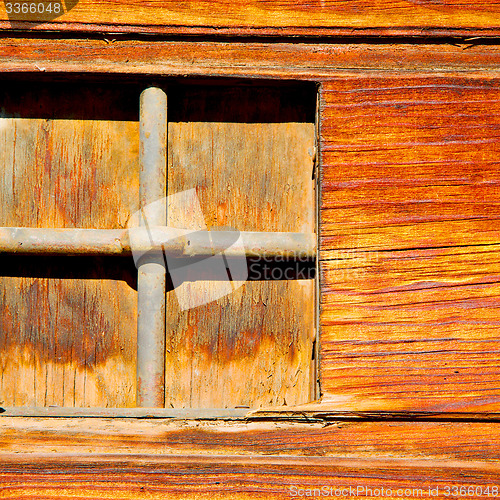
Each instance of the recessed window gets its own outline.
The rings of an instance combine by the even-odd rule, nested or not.
[[[314,258],[316,225],[316,88],[310,84],[168,81],[154,84],[165,93],[165,227],[180,230],[181,254],[166,259],[164,335],[164,378],[158,381],[165,408],[250,408],[301,404],[316,398],[316,263]],[[141,126],[140,94],[150,85],[140,82],[28,82],[3,81],[0,106],[0,252],[0,404],[5,407],[99,407],[132,408],[137,405],[139,363],[138,304],[142,291],[138,274],[142,262],[133,255],[134,219],[141,214],[146,149],[158,147]],[[155,311],[155,296],[142,296],[145,311]],[[149,105],[153,118],[161,121],[162,109]],[[170,238],[165,248],[175,248]]]

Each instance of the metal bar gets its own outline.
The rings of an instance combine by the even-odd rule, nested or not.
[[[242,419],[252,410],[248,408],[199,409],[184,408],[175,409],[173,408],[80,408],[58,407],[5,407],[0,409],[0,423],[2,417],[30,417],[65,418],[128,418],[189,419],[207,420],[218,419]]]
[[[127,256],[159,253],[169,257],[205,257],[221,253],[228,257],[263,257],[306,258],[311,259],[316,256],[316,235],[312,233],[212,231],[201,231],[191,232],[163,226],[133,228],[126,230],[18,228],[0,228],[0,254],[71,255],[108,255]]]
[[[211,242],[210,248],[206,248],[203,244],[206,240],[202,232],[191,233],[188,237],[188,241],[183,250],[183,254],[196,256],[209,255],[211,250],[213,255],[224,252],[225,257],[280,257],[290,259],[312,259],[316,257],[316,235],[312,233],[270,232],[250,232],[210,231],[209,235]]]
[[[166,298],[166,268],[164,256],[158,253],[145,253],[138,265],[138,319],[137,342],[137,386],[136,403],[138,407],[164,407],[165,395],[165,346],[166,316],[165,312]],[[161,88],[149,87],[142,92],[140,98],[140,208],[143,214],[141,226],[153,225],[166,226],[167,140],[167,96]]]
[[[66,229],[52,229],[11,227],[9,228],[0,228],[0,254],[7,254],[66,255],[118,255],[127,254],[127,249],[123,244],[124,236],[124,230]]]

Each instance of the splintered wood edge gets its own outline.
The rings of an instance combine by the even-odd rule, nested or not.
[[[314,457],[389,458],[455,460],[466,461],[484,460],[498,462],[498,446],[493,438],[498,432],[498,424],[493,422],[356,421],[331,423],[325,422],[269,421],[187,421],[167,419],[57,418],[30,418],[7,417],[0,420],[0,461],[12,454],[20,456],[54,458],[71,455],[77,459],[86,455],[94,457],[120,456],[126,460],[140,456],[148,456],[152,459],[173,456],[197,456],[209,460],[224,455],[253,457],[262,456]]]
[[[284,420],[306,422],[332,422],[346,420],[396,421],[481,421],[500,422],[500,412],[463,411],[465,412],[426,411],[370,410],[364,410],[360,411],[344,409],[343,410],[339,404],[319,401],[293,407],[286,407],[262,408],[249,411],[244,418],[248,420]]]

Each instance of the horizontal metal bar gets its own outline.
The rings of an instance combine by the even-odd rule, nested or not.
[[[61,407],[6,407],[0,409],[0,421],[2,417],[41,417],[64,418],[78,417],[111,418],[158,418],[181,419],[195,419],[210,420],[215,419],[219,420],[224,419],[243,419],[250,410],[249,408],[198,409],[184,408],[174,409],[176,408],[83,408]]]
[[[121,230],[75,229],[54,229],[7,227],[0,229],[0,253],[16,254],[65,255],[113,255],[130,254],[130,248],[125,248],[122,242],[127,231]]]
[[[75,255],[112,255],[123,256],[140,255],[146,253],[163,253],[171,257],[203,257],[223,253],[228,257],[273,257],[310,259],[316,257],[316,233],[212,231],[201,231],[189,232],[185,230],[159,226],[150,228],[139,227],[124,230],[120,229],[62,229],[28,228],[0,228],[0,254]]]

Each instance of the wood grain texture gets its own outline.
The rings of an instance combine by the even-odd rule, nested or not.
[[[500,471],[498,463],[498,444],[491,438],[498,435],[498,424],[436,423],[382,423],[370,422],[328,425],[312,424],[152,421],[128,419],[32,419],[0,417],[0,489],[3,498],[127,498],[226,498],[290,498],[290,485],[305,489],[327,487],[392,488],[394,498],[404,498],[405,494],[395,494],[398,489],[423,489],[428,496],[428,487],[438,488],[438,498],[446,498],[444,485],[453,484],[478,487],[498,486]],[[336,495],[340,498],[353,497],[349,493]],[[388,497],[374,492],[373,498]]]
[[[357,494],[374,498],[387,498],[387,490],[391,489],[391,497],[402,499],[414,495],[419,497],[448,498],[445,485],[467,488],[496,494],[500,469],[498,464],[482,462],[381,459],[366,460],[322,457],[251,457],[219,456],[205,457],[195,456],[179,457],[174,455],[161,457],[139,456],[117,456],[97,457],[90,455],[48,457],[44,456],[11,454],[0,459],[0,479],[3,498],[21,500],[32,498],[48,500],[57,498],[108,499],[158,499],[171,498],[194,499],[206,498],[247,499],[252,498],[283,499],[298,495],[312,497],[322,495],[322,489],[335,498],[349,498]]]
[[[341,409],[419,411],[499,411],[500,403],[498,393],[500,341],[498,334],[499,318],[500,171],[498,162],[499,102],[498,81],[494,78],[457,77],[363,77],[331,81],[322,88],[322,138],[323,142],[321,266],[322,270],[322,374],[324,401]]]
[[[324,410],[375,410],[499,411],[494,386],[497,375],[498,278],[496,129],[497,125],[497,85],[486,72],[497,69],[497,48],[424,47],[357,47],[285,45],[273,48],[269,45],[147,44],[119,42],[99,47],[99,41],[26,41],[27,50],[15,55],[15,44],[2,44],[1,71],[80,71],[137,74],[175,74],[320,79],[334,78],[323,86],[323,184],[322,281],[324,298],[322,320]],[[0,497],[13,499],[44,498],[289,498],[291,484],[303,488],[338,487],[440,489],[436,498],[446,498],[443,485],[490,487],[499,483],[498,423],[434,422],[377,422],[293,424],[281,422],[224,423],[102,419],[30,419],[0,417]],[[434,74],[393,77],[401,58],[400,72],[421,71]],[[43,302],[55,292],[42,281]],[[105,220],[115,224],[126,209]],[[464,76],[442,76],[460,70]],[[58,47],[69,57],[56,56]],[[79,224],[91,219],[78,215]],[[153,62],[145,62],[148,49]]]
[[[247,422],[157,419],[77,418],[29,418],[0,416],[0,459],[10,453],[70,454],[82,453],[104,456],[112,454],[125,456],[140,455],[158,456],[173,455],[199,455],[278,456],[317,456],[390,459],[397,457],[404,459],[450,460],[495,462],[499,459],[500,451],[497,439],[500,427],[498,423],[430,422],[333,422],[327,423]]]
[[[0,399],[5,405],[26,406],[135,406],[136,293],[133,287],[133,264],[120,258],[116,263],[104,259],[2,257],[0,284]],[[137,110],[132,91],[117,92],[113,89],[91,86],[57,84],[51,85],[3,82],[2,87],[0,130],[0,226],[105,228],[124,228],[130,214],[138,206],[138,133]]]
[[[500,70],[500,45],[474,45],[475,40],[451,44],[370,44],[340,43],[283,43],[201,42],[125,40],[116,34],[99,40],[24,38],[0,38],[0,70],[5,74],[16,72],[26,72],[43,76],[64,73],[114,74],[129,75],[198,76],[205,77],[214,76],[255,78],[300,79],[319,81],[344,75],[359,76],[359,70],[405,73],[425,72],[454,73],[458,71],[473,73],[487,73]]]
[[[313,86],[297,87],[211,86],[171,87],[169,91],[169,195],[195,188],[203,216],[201,221],[184,209],[178,218],[169,211],[169,224],[179,227],[214,230],[228,228],[240,231],[287,231],[313,233],[315,229],[315,193],[313,176],[316,92]],[[166,407],[221,408],[239,406],[253,407],[304,403],[310,400],[314,379],[311,375],[312,354],[315,331],[315,284],[313,279],[283,281],[284,270],[278,269],[272,276],[269,263],[267,271],[260,265],[258,275],[268,281],[234,282],[228,295],[223,291],[230,285],[219,276],[213,281],[195,281],[168,294],[167,308]],[[214,301],[184,311],[178,303],[212,295],[225,295]],[[203,269],[216,269],[217,261],[207,261]]]
[[[101,459],[90,456],[46,458],[47,457],[10,455],[1,461],[2,469],[0,473],[5,499],[40,498],[93,498],[107,499],[166,498],[219,498],[241,499],[254,498],[290,498],[290,493],[300,490],[302,495],[313,496],[313,491],[328,491],[332,497],[335,491],[347,491],[336,496],[347,499],[351,496],[349,487],[375,498],[386,498],[380,491],[390,489],[395,498],[406,498],[414,490],[418,496],[429,495],[430,489],[438,492],[433,497],[446,498],[445,485],[455,485],[482,491],[497,492],[499,469],[497,465],[478,462],[401,461],[396,459],[369,461],[322,457],[243,457],[226,456],[210,457],[125,457],[106,457]]]
[[[241,0],[230,2],[225,0],[188,2],[175,2],[171,0],[161,0],[118,2],[111,0],[81,0],[77,2],[60,2],[64,7],[65,14],[55,20],[42,16],[7,14],[7,10],[3,8],[0,15],[3,21],[0,27],[4,29],[25,29],[81,31],[105,30],[147,33],[220,34],[244,34],[285,35],[289,34],[336,35],[357,32],[421,35],[463,32],[467,37],[479,33],[498,33],[500,25],[500,9],[498,3],[479,0],[458,3],[451,0],[436,2],[413,0],[404,0],[388,5],[380,1],[355,0],[276,1],[245,1]]]

